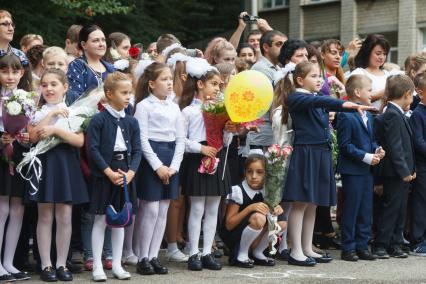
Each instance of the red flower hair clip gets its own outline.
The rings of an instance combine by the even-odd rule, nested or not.
[[[137,59],[138,59],[138,57],[141,51],[138,47],[134,46],[129,49],[129,54],[132,58]]]

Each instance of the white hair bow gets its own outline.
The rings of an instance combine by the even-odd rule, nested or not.
[[[195,77],[199,79],[203,76],[208,72],[213,70],[217,71],[217,69],[209,64],[205,59],[201,58],[192,58],[192,57],[187,59],[186,67],[186,71],[190,76]]]
[[[290,62],[286,64],[283,68],[281,68],[276,72],[275,72],[273,80],[275,85],[288,74],[293,72],[295,70],[296,64],[290,61]]]
[[[154,63],[154,61],[150,59],[145,59],[147,60],[140,60],[135,68],[134,73],[137,80],[142,76],[146,68],[153,63]]]

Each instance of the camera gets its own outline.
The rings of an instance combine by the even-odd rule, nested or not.
[[[256,22],[259,18],[258,16],[254,16],[247,14],[246,14],[242,17],[243,21],[248,22]]]
[[[191,57],[195,57],[197,56],[197,52],[196,49],[186,49],[186,51],[187,55]]]

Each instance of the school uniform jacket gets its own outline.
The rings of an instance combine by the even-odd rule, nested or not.
[[[414,173],[415,171],[415,158],[413,141],[412,136],[412,131],[407,118],[396,106],[391,103],[388,103],[386,111],[377,118],[377,125],[381,127],[377,129],[378,141],[386,152],[385,156],[381,163],[381,175],[385,177],[398,177],[403,178]]]
[[[373,128],[373,117],[370,112],[366,112],[367,119],[367,123],[365,124],[363,119],[358,112],[342,112],[337,114],[336,121],[337,119],[337,138],[339,150],[339,154],[337,164],[337,172],[342,174],[357,175],[365,175],[370,173],[371,166],[363,161],[367,153],[368,154],[374,154],[378,146],[375,140]]]
[[[342,106],[345,101],[332,98],[327,96],[310,94],[305,92],[296,90],[288,97],[289,111],[292,119],[294,134],[294,145],[321,144],[331,144],[331,138],[329,125],[328,110],[343,110]]]
[[[426,171],[426,106],[420,103],[414,110],[410,118],[410,125],[412,130],[413,136],[413,142],[415,150],[416,158],[416,171]]]
[[[87,134],[89,163],[91,174],[100,177],[104,175],[103,171],[109,166],[112,160],[114,151],[114,147],[116,139],[118,126],[120,126],[127,149],[127,163],[130,170],[136,172],[140,163],[142,155],[139,124],[134,117],[127,115],[123,118],[118,119],[112,116],[108,111],[104,110],[93,117],[90,122],[87,130]]]

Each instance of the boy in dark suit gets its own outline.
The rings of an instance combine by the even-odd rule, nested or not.
[[[414,110],[410,118],[410,124],[413,134],[413,141],[416,157],[416,170],[417,176],[415,181],[414,181],[410,198],[411,214],[410,247],[410,253],[419,256],[426,256],[426,244],[425,240],[426,234],[426,72],[418,74],[414,79],[414,82],[418,98],[421,100]]]
[[[406,258],[407,254],[402,251],[404,222],[406,214],[407,200],[410,182],[416,178],[414,148],[412,140],[412,131],[404,110],[408,110],[413,98],[414,85],[411,79],[405,75],[395,75],[388,77],[385,90],[387,103],[386,110],[379,119],[383,126],[379,131],[378,136],[381,141],[379,141],[386,152],[386,156],[382,161],[380,170],[383,181],[383,194],[379,206],[377,225],[377,233],[374,246],[374,253],[380,258],[384,259],[390,256],[398,258]]]
[[[371,170],[371,165],[377,165],[384,156],[384,150],[376,144],[373,129],[373,118],[370,112],[363,112],[363,116],[358,112],[340,112],[337,117],[337,137],[339,148],[339,153],[337,167],[337,171],[341,174],[342,178],[344,205],[343,205],[341,226],[342,236],[342,248],[341,259],[346,261],[369,260],[374,260],[377,258],[368,250],[368,242],[371,237],[372,204],[373,190],[373,176]],[[371,80],[367,77],[363,75],[353,75],[348,80],[346,86],[346,92],[350,101],[364,105],[371,105]]]

